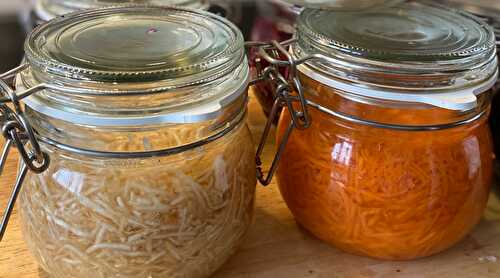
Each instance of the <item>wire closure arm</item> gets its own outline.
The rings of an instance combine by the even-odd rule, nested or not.
[[[293,39],[282,42],[272,41],[270,43],[254,42],[246,42],[248,48],[258,48],[258,57],[254,60],[257,70],[257,76],[251,83],[252,86],[260,82],[270,82],[275,89],[274,100],[274,104],[267,122],[256,153],[257,177],[260,183],[265,186],[269,185],[277,169],[281,157],[286,147],[288,141],[294,129],[304,130],[310,126],[311,122],[308,111],[308,103],[305,97],[302,85],[297,75],[297,66],[311,59],[320,58],[315,56],[310,56],[299,59],[295,59],[287,49],[297,39]],[[262,168],[262,162],[261,157],[273,123],[282,107],[286,107],[291,117],[291,121],[282,137],[277,151],[267,175]],[[287,70],[288,74],[285,77],[282,70]],[[262,61],[268,62],[264,68]]]
[[[4,235],[18,195],[22,187],[23,182],[28,172],[31,171],[38,174],[43,172],[48,168],[50,161],[48,154],[42,151],[37,139],[34,131],[25,116],[24,111],[20,103],[22,99],[45,88],[42,84],[20,93],[16,93],[15,90],[8,85],[7,81],[20,72],[29,67],[24,64],[12,70],[0,75],[0,124],[3,135],[6,141],[0,159],[0,175],[2,174],[11,148],[15,146],[18,150],[22,160],[20,169],[6,209],[0,223],[0,242]],[[12,110],[8,105],[9,103],[13,108]]]

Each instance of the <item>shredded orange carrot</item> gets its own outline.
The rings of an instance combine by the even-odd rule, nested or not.
[[[294,130],[283,155],[278,172],[278,181],[282,195],[299,224],[321,239],[347,252],[383,259],[404,260],[428,256],[448,248],[464,238],[479,221],[486,206],[491,181],[493,154],[491,138],[486,115],[471,124],[444,130],[415,132],[391,130],[350,123],[311,108],[312,126],[304,131]],[[304,83],[310,96],[328,102],[328,97],[335,93],[332,89],[313,84],[310,80]],[[351,100],[341,107],[356,115],[369,115],[372,111],[361,109]],[[283,111],[278,129],[278,142],[290,121],[289,112]],[[392,109],[386,117],[392,119],[409,119],[406,109]],[[414,122],[426,121],[415,117]]]

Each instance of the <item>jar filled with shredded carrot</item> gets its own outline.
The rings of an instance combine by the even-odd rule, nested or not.
[[[106,8],[76,13],[52,21],[37,28],[27,39],[25,64],[2,77],[17,73],[15,91],[0,81],[2,120],[9,142],[28,154],[21,161],[18,187],[23,186],[19,196],[19,206],[23,231],[28,247],[43,269],[52,277],[209,277],[236,251],[252,221],[256,180],[255,175],[254,147],[246,121],[246,109],[249,72],[241,33],[231,22],[207,12],[179,8],[134,6],[118,8]],[[13,109],[6,105],[7,100],[14,104]]]
[[[300,15],[296,37],[289,50],[296,66],[288,89],[280,89],[281,103],[287,107],[280,117],[277,139],[282,147],[277,174],[280,191],[298,224],[319,238],[349,253],[389,260],[408,260],[432,255],[451,247],[465,237],[480,220],[488,200],[494,155],[488,120],[493,85],[497,78],[497,61],[494,35],[491,28],[477,18],[468,14],[429,4],[410,2],[388,8],[357,12],[338,12],[307,9]],[[271,74],[272,80],[280,80]]]

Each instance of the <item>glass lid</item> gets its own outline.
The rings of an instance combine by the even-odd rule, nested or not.
[[[51,82],[55,79],[64,83],[77,83],[81,86],[86,82],[112,82],[106,86],[154,81],[164,81],[173,86],[181,86],[206,82],[231,72],[241,65],[244,58],[243,39],[241,34],[234,25],[223,19],[208,13],[180,9],[132,6],[115,9],[111,8],[79,13],[55,20],[36,29],[29,37],[25,46],[27,62],[31,65],[36,76],[40,81]]]
[[[438,5],[409,2],[394,6],[360,12],[339,12],[309,9],[304,11],[299,18],[297,38],[298,42],[291,49],[299,59],[315,54],[320,59],[312,59],[298,69],[312,78],[337,88],[343,88],[352,93],[359,93],[365,96],[412,102],[421,102],[451,109],[471,109],[475,104],[475,95],[486,91],[495,82],[497,71],[495,37],[490,27],[477,18],[465,13],[447,9]]]
[[[84,110],[89,113],[100,114],[99,108],[118,111],[131,115],[141,113],[148,109],[157,113],[168,108],[177,107],[176,121],[186,121],[186,105],[197,111],[188,118],[196,120],[198,114],[208,115],[217,111],[244,93],[248,83],[248,66],[246,62],[243,36],[236,26],[222,18],[204,11],[168,7],[126,6],[73,13],[56,19],[35,29],[25,43],[26,61],[30,68],[20,75],[19,81],[27,88],[43,85],[49,87],[52,93],[40,93],[25,100],[30,106],[47,111],[53,108],[52,114],[62,115],[60,110]],[[85,96],[101,96],[90,105],[81,105],[89,100],[76,100]],[[128,95],[142,98],[141,104],[132,101],[116,100]],[[57,108],[44,105],[48,101],[60,103]],[[165,115],[156,116],[158,121],[166,120]],[[102,101],[107,96],[111,102]]]

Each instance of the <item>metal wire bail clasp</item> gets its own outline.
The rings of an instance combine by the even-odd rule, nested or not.
[[[0,125],[2,129],[2,133],[6,141],[0,159],[0,177],[3,172],[10,150],[12,146],[16,147],[22,159],[20,169],[6,209],[0,223],[0,242],[4,235],[11,215],[18,195],[20,191],[28,170],[38,173],[42,173],[48,168],[50,161],[48,154],[42,151],[36,137],[35,133],[26,118],[19,100],[45,88],[42,86],[37,86],[18,94],[9,86],[8,81],[13,78],[16,74],[26,69],[28,66],[24,64],[10,71],[0,75]]]
[[[256,156],[257,172],[257,177],[260,183],[265,186],[269,185],[277,169],[280,158],[286,147],[289,137],[294,129],[305,129],[309,127],[311,123],[308,111],[307,101],[304,95],[303,88],[297,74],[297,66],[306,60],[295,60],[292,55],[288,52],[287,47],[296,40],[292,39],[287,41],[281,42],[273,41],[269,43],[253,42],[248,42],[246,45],[251,48],[258,48],[258,56],[255,62],[257,70],[257,77],[250,83],[253,85],[259,82],[270,82],[275,89],[274,100],[274,104],[268,119],[262,136],[259,144]],[[262,168],[262,162],[261,157],[274,120],[276,118],[281,107],[286,107],[292,119],[283,136],[269,171],[266,176]],[[284,69],[287,73],[286,76],[282,73]],[[266,63],[262,64],[262,58]]]

